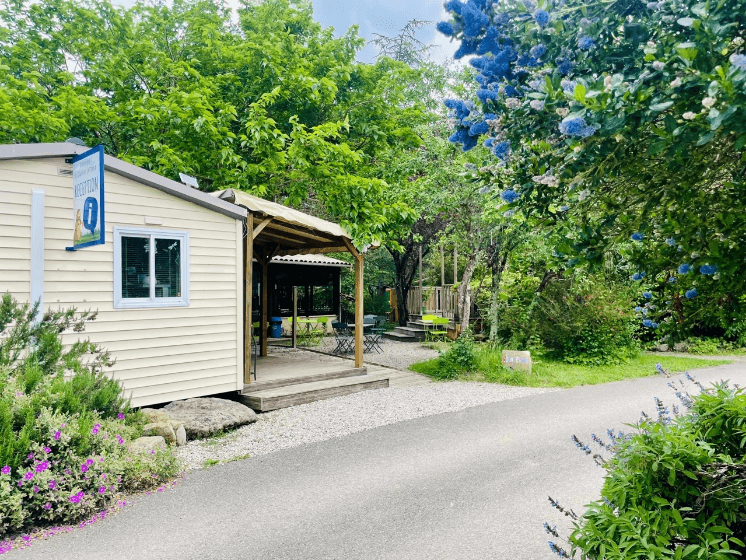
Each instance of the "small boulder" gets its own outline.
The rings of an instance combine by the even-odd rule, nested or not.
[[[161,436],[148,436],[144,437],[140,437],[132,442],[129,447],[131,451],[143,454],[148,454],[160,448],[164,448],[166,446],[165,439]]]
[[[170,423],[164,422],[152,422],[143,426],[143,434],[146,436],[162,436],[167,443],[176,443],[176,434]]]
[[[256,421],[257,417],[254,411],[242,404],[225,399],[215,398],[193,398],[180,401],[175,401],[164,407],[164,411],[168,413],[172,420],[183,423],[188,439],[196,439],[209,437],[220,432]]]
[[[176,436],[176,442],[178,446],[184,446],[187,441],[187,437],[185,429],[183,424],[180,424],[175,432]]]
[[[150,423],[169,422],[169,418],[167,413],[162,410],[158,409],[148,408],[143,408],[139,410],[145,415],[149,422]]]

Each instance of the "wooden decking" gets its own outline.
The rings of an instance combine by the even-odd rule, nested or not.
[[[240,398],[241,402],[259,412],[268,411],[373,389],[385,388],[391,386],[399,387],[419,385],[429,383],[429,379],[413,372],[407,372],[380,366],[371,366],[356,368],[351,360],[299,350],[278,350],[268,357],[259,359],[257,366],[257,380],[245,385]]]

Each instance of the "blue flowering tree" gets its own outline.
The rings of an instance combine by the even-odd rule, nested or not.
[[[629,276],[654,296],[646,304],[648,328],[672,333],[684,327],[695,309],[724,308],[729,321],[740,316],[744,283],[743,264],[746,257],[744,199],[746,184],[746,0],[701,3],[694,0],[605,0],[591,3],[583,1],[450,0],[444,5],[452,17],[437,26],[456,43],[455,59],[466,58],[477,71],[475,99],[447,100],[455,128],[450,140],[469,150],[481,143],[491,151],[491,156],[512,180],[495,184],[492,174],[482,177],[509,208],[517,208],[525,215],[575,224],[557,252],[572,262],[599,261],[610,248],[623,251],[630,264]]]

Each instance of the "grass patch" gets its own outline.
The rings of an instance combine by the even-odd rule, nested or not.
[[[216,459],[208,458],[210,459],[206,459],[203,463],[203,468],[207,468],[211,467],[220,463],[220,461]]]
[[[656,375],[655,364],[660,362],[663,367],[672,373],[678,373],[694,369],[732,363],[728,360],[706,360],[695,358],[643,354],[623,364],[602,366],[593,366],[570,364],[552,359],[542,353],[533,353],[534,364],[532,374],[502,368],[500,351],[481,349],[476,354],[477,371],[462,374],[458,379],[464,381],[474,381],[498,383],[518,386],[541,387],[572,387],[580,385],[589,385],[634,378],[646,377]],[[439,365],[438,358],[410,366],[411,370],[438,379],[437,373]]]

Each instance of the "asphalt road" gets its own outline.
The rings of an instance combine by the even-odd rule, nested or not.
[[[349,436],[222,465],[189,475],[183,483],[169,491],[138,498],[134,505],[98,524],[35,543],[28,549],[11,553],[11,559],[156,559],[160,560],[217,559],[398,559],[405,560],[498,559],[527,560],[551,558],[541,523],[562,521],[547,504],[547,494],[578,511],[599,493],[603,472],[572,445],[571,434],[590,441],[590,434],[637,420],[642,409],[654,414],[654,395],[673,405],[676,400],[663,378],[655,377],[548,393],[395,424]],[[703,384],[725,378],[746,386],[746,363],[737,363],[695,372]]]

